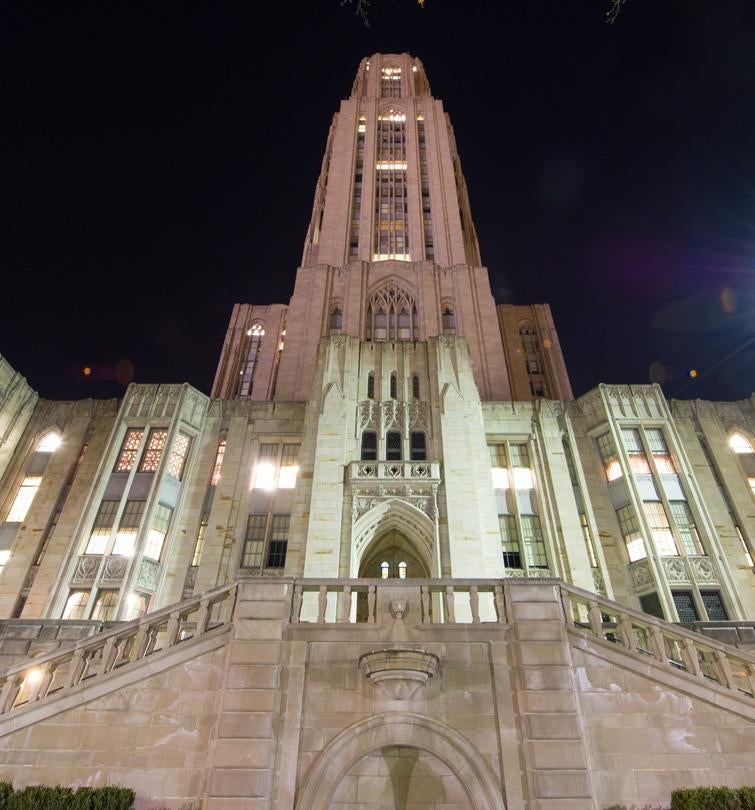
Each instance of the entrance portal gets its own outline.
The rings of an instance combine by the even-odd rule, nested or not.
[[[364,554],[360,565],[359,578],[426,578],[430,575],[426,567],[419,559],[412,544],[401,531],[392,530],[387,532],[373,542]]]
[[[358,759],[340,780],[329,803],[329,808],[340,810],[357,806],[377,810],[430,810],[441,807],[445,810],[472,810],[473,806],[463,785],[451,768],[433,753],[410,746],[391,745],[372,752]]]

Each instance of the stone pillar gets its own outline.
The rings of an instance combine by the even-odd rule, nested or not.
[[[289,597],[290,581],[240,583],[234,617],[233,637],[229,645],[225,669],[222,700],[213,742],[209,754],[211,769],[203,810],[255,810],[267,806],[272,787],[276,737],[278,732],[275,721],[279,709],[282,660],[283,634],[290,607]]]
[[[593,798],[584,733],[575,686],[570,646],[567,639],[558,584],[505,582],[504,589],[508,615],[513,628],[511,655],[522,727],[524,772],[532,810],[584,810],[597,807]]]

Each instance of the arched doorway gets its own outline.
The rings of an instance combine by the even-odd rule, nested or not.
[[[414,545],[404,533],[398,530],[392,529],[377,537],[368,547],[362,557],[358,574],[360,578],[385,579],[399,579],[426,578],[430,575],[427,567],[422,561]],[[368,602],[366,593],[360,592],[357,597],[356,622],[366,622],[368,617]]]
[[[334,791],[328,806],[332,810],[343,810],[357,806],[366,810],[404,810],[415,808],[451,807],[455,810],[474,810],[467,791],[459,778],[449,766],[434,753],[413,746],[389,745],[373,751],[357,760],[341,778]]]
[[[395,767],[398,776],[411,770],[409,784],[419,762],[432,763],[431,767],[441,768],[445,765],[455,776],[464,792],[467,807],[477,810],[506,810],[500,783],[477,749],[462,735],[445,724],[420,714],[385,712],[362,720],[344,729],[331,740],[309,769],[303,783],[297,788],[296,810],[324,810],[330,808],[338,790],[348,791],[348,786],[340,787],[344,776],[360,776],[358,772],[362,767],[369,767],[384,758],[386,749],[389,757],[392,750],[406,759]],[[385,789],[393,804],[382,805],[400,809],[402,800],[409,804],[400,787],[396,793],[391,782]],[[456,785],[449,782],[449,794],[462,796]],[[354,805],[350,800],[339,803]],[[375,753],[373,762],[368,758]]]
[[[374,540],[363,554],[358,574],[360,578],[426,578],[430,575],[427,567],[422,561],[414,545],[403,532],[396,530],[390,530]]]

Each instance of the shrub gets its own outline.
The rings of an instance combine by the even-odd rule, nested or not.
[[[739,796],[742,810],[755,810],[755,787],[743,787],[739,789]]]
[[[8,782],[0,782],[0,810],[8,810],[9,806],[10,798],[13,794],[13,790],[12,783]]]
[[[741,810],[742,806],[739,795],[740,790],[724,787],[686,789],[674,791],[671,798],[671,810]]]
[[[80,788],[76,790],[66,787],[55,787],[35,785],[15,791],[9,783],[0,783],[0,810],[131,810],[135,796],[134,791],[128,788],[110,786],[101,788]]]

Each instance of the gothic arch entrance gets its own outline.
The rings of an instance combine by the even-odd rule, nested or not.
[[[346,728],[329,743],[312,765],[300,790],[296,804],[296,810],[325,810],[335,804],[340,792],[347,793],[350,789],[348,782],[341,787],[346,777],[358,776],[359,762],[374,754],[388,757],[394,752],[406,759],[397,766],[399,775],[410,776],[421,757],[451,771],[459,784],[456,794],[471,810],[506,810],[500,786],[484,759],[468,740],[449,726],[421,715],[403,712],[374,715]],[[381,805],[399,810],[407,804],[411,782],[403,789],[400,780],[396,786],[391,782],[385,786],[388,803]]]
[[[430,575],[427,567],[421,559],[414,545],[403,532],[393,529],[388,531],[373,541],[362,556],[358,576],[362,578],[426,578]]]

